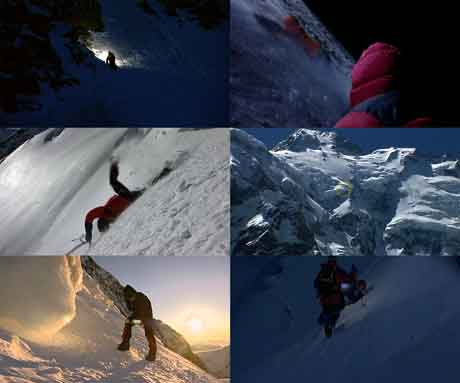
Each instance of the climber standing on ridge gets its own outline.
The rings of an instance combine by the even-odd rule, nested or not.
[[[129,285],[126,285],[123,291],[126,304],[131,313],[131,315],[126,320],[122,336],[122,342],[118,347],[118,351],[129,351],[130,347],[130,339],[132,335],[132,327],[137,324],[142,324],[149,347],[149,352],[145,359],[149,361],[155,361],[157,349],[156,340],[154,334],[154,323],[151,303],[147,296],[137,291]]]
[[[97,219],[97,227],[101,233],[106,232],[110,226],[127,207],[138,198],[141,196],[145,189],[131,191],[118,180],[119,171],[118,162],[112,162],[110,170],[110,183],[116,194],[110,198],[104,206],[100,206],[93,209],[88,212],[85,218],[85,222],[86,242],[91,244],[92,238],[93,221]]]
[[[317,296],[322,307],[322,312],[317,322],[324,327],[325,335],[330,337],[337,321],[346,305],[355,303],[363,297],[366,286],[366,281],[357,281],[357,268],[353,265],[350,272],[348,273],[337,265],[335,257],[328,257],[327,263],[321,263],[321,269],[317,275],[314,282],[314,286],[317,292]]]
[[[361,56],[352,71],[352,88],[349,96],[350,110],[344,117],[337,122],[336,127],[341,128],[390,127],[420,127],[433,126],[433,121],[431,117],[425,116],[423,111],[419,110],[419,105],[413,101],[416,91],[410,86],[404,85],[407,75],[402,68],[406,66],[402,62],[400,49],[392,45],[378,42],[370,46]]]
[[[118,68],[116,64],[116,60],[115,55],[113,52],[109,51],[106,60],[106,64],[108,64],[112,69],[116,70]]]

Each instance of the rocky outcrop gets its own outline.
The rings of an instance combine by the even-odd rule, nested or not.
[[[0,6],[2,36],[5,36],[5,42],[0,49],[0,56],[7,59],[0,60],[0,111],[6,112],[31,111],[40,109],[41,105],[32,97],[40,94],[43,84],[47,84],[54,91],[66,86],[78,85],[80,80],[66,73],[62,60],[53,40],[53,33],[58,26],[62,27],[61,34],[64,43],[72,56],[75,63],[82,64],[90,55],[89,51],[81,41],[89,41],[91,31],[103,31],[103,24],[99,0],[81,0],[70,3],[62,0],[8,0]]]
[[[232,222],[232,253],[246,255],[306,255],[314,252],[316,247],[314,236],[320,221],[325,213],[321,207],[310,198],[304,186],[296,181],[297,176],[295,171],[287,164],[269,152],[263,144],[241,131],[233,130],[231,146],[232,158],[231,176]]]

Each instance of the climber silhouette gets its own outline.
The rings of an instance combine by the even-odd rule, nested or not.
[[[108,64],[112,69],[116,70],[118,68],[116,64],[116,58],[114,53],[110,51],[109,50],[106,60],[106,64]]]

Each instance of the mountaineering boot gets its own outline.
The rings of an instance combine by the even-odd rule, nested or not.
[[[147,356],[146,355],[146,360],[151,361],[153,361],[152,362],[156,360],[156,356],[157,350],[156,340],[154,336],[153,330],[150,326],[146,326],[145,329],[146,337],[148,341],[149,347],[149,352]]]
[[[125,324],[123,331],[122,338],[122,342],[119,344],[118,349],[120,351],[129,351],[130,347],[130,340],[132,333],[132,323],[128,320]]]
[[[130,347],[129,343],[127,342],[123,342],[118,346],[118,350],[121,351],[129,351]]]
[[[325,313],[323,311],[318,318],[317,321],[320,326],[322,326],[327,323],[328,318],[327,320]]]
[[[145,359],[148,361],[155,361],[156,357],[157,350],[157,346],[153,328],[154,324],[153,318],[149,320],[144,320],[143,324],[144,326],[145,335],[148,342],[149,348],[149,352]]]
[[[333,329],[333,326],[331,324],[327,324],[324,328],[325,335],[328,339],[329,338],[332,336]]]

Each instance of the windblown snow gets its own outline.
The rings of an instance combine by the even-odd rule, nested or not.
[[[132,190],[147,186],[148,190],[124,212],[106,234],[102,238],[94,227],[93,247],[83,246],[72,254],[115,255],[227,255],[229,239],[229,166],[228,162],[229,142],[228,129],[103,129],[99,128],[67,129],[61,131],[49,130],[35,136],[6,158],[0,165],[0,219],[3,223],[0,229],[0,252],[5,255],[30,254],[65,255],[80,243],[78,239],[84,233],[84,217],[90,209],[105,204],[114,193],[109,184],[109,165],[114,158],[120,163],[120,181]],[[159,175],[165,166],[173,167],[173,171],[152,186],[150,182]]]
[[[233,0],[232,4],[231,35],[231,71],[230,75],[231,103],[231,118],[234,125],[245,127],[271,127],[275,128],[297,126],[301,128],[332,127],[348,108],[348,93],[351,85],[349,74],[354,63],[352,58],[341,45],[329,32],[302,0],[270,0],[259,2],[244,0]],[[321,44],[320,54],[314,57],[309,55],[285,33],[282,26],[284,18],[289,15],[297,16],[308,35]]]
[[[374,288],[363,301],[347,307],[342,313],[332,338],[327,339],[316,322],[321,310],[312,284],[322,259],[313,257],[237,257],[238,278],[232,279],[232,294],[235,298],[234,302],[232,334],[240,342],[233,344],[233,378],[240,382],[262,381],[266,382],[318,380],[325,383],[341,381],[360,382],[404,382],[408,381],[429,382],[437,381],[454,382],[457,376],[456,360],[460,343],[460,332],[458,328],[460,309],[455,303],[459,282],[460,269],[457,259],[449,257],[344,257],[339,260],[339,264],[349,271],[352,262],[358,266],[360,276]],[[258,352],[262,343],[264,347],[264,353]]]
[[[457,255],[460,250],[460,180],[458,170],[458,161],[439,161],[420,154],[410,148],[385,148],[366,154],[336,133],[300,129],[270,151],[260,142],[243,131],[233,130],[231,147],[232,199],[232,254],[247,255]]]
[[[0,259],[0,298],[2,305],[0,312],[0,327],[11,331],[20,336],[39,341],[56,334],[76,316],[76,307],[75,303],[76,295],[82,287],[82,269],[78,258],[66,257],[32,257],[25,263],[23,257],[2,257]]]
[[[69,262],[75,266],[80,265],[79,257],[31,257],[24,263],[24,257],[0,257],[2,294],[6,275],[6,284],[9,280],[9,259],[14,258],[23,263],[22,271],[12,262],[17,280],[15,298],[24,298],[14,305],[14,313],[3,304],[0,310],[1,325],[0,334],[0,382],[5,383],[68,382],[104,382],[212,383],[218,381],[187,360],[162,345],[161,341],[157,339],[159,345],[156,362],[149,362],[144,360],[148,348],[143,333],[143,329],[135,327],[130,352],[119,352],[116,348],[120,342],[124,319],[112,301],[107,298],[100,288],[97,281],[84,274],[81,290],[73,300],[74,308],[71,316],[67,311],[65,305],[59,302],[59,298],[66,298],[66,294],[56,287],[63,287],[66,276],[64,268],[58,269],[55,264]],[[21,317],[31,312],[36,315],[40,310],[43,318],[38,328],[31,317],[30,325],[41,331],[41,336],[32,338],[14,330],[3,322],[3,318],[18,318],[28,325],[29,317]],[[25,306],[32,302],[23,299],[28,296],[37,298],[36,309]],[[54,323],[59,314],[66,324],[63,328],[57,329]],[[50,266],[47,273],[38,268],[45,264]],[[30,278],[32,273],[36,273],[34,279],[26,282],[22,278]]]

